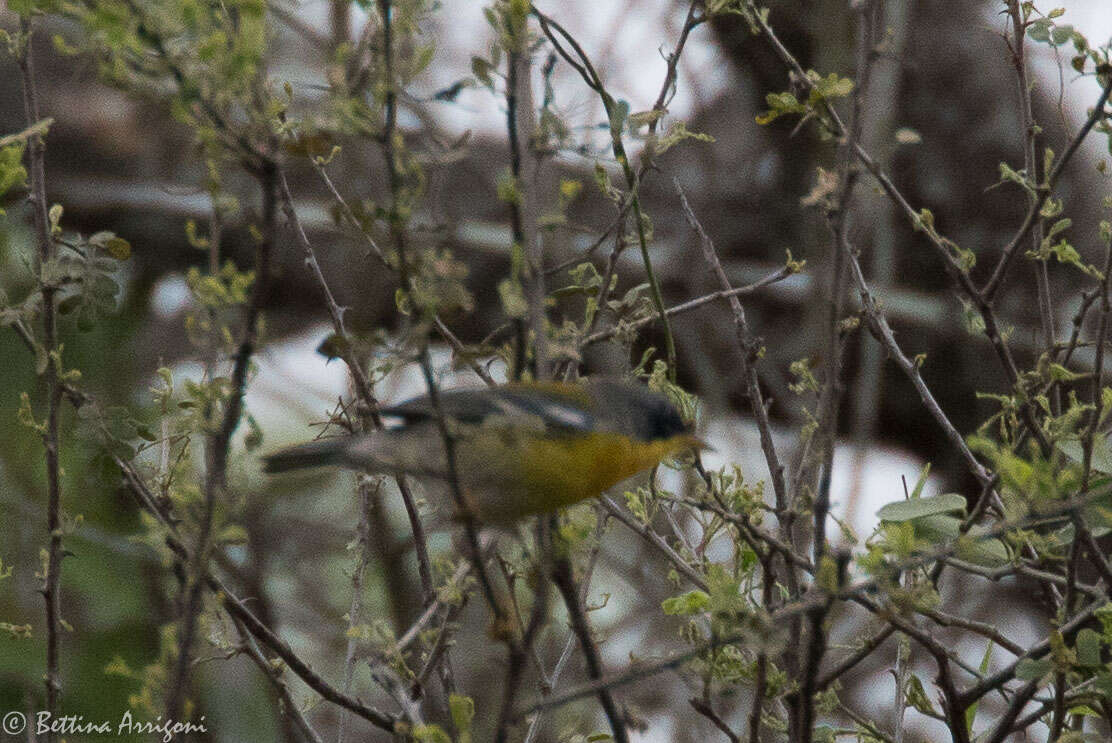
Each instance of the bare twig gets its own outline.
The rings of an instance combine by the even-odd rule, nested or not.
[[[41,370],[45,380],[47,403],[46,421],[42,436],[45,453],[47,484],[46,522],[48,537],[42,592],[44,598],[46,619],[46,668],[43,677],[46,694],[46,712],[57,714],[60,693],[59,648],[61,622],[60,581],[62,558],[62,524],[59,416],[63,387],[59,379],[61,360],[52,357],[58,349],[55,298],[58,287],[43,283],[41,287],[43,336],[42,348],[47,357],[46,369]],[[29,138],[27,150],[30,185],[29,199],[33,213],[33,231],[37,248],[35,262],[39,279],[45,274],[44,267],[55,259],[56,249],[51,233],[45,185],[45,144],[41,132],[34,131]],[[20,31],[23,38],[18,60],[21,73],[24,114],[28,127],[32,127],[39,119],[33,50],[34,36],[30,14],[20,17]],[[54,731],[47,731],[44,740],[48,743],[54,739]]]
[[[613,153],[624,174],[646,277],[665,339],[669,376],[673,381],[677,372],[675,342],[666,311],[660,285],[649,254],[645,222],[637,193],[638,177],[630,162],[623,143],[622,134],[623,121],[617,103],[607,91],[586,53],[574,38],[557,22],[534,7],[530,12],[540,23],[542,30],[559,55],[579,74],[587,85],[600,97],[607,115]],[[681,40],[685,42],[690,29],[685,25],[685,30],[681,35]],[[566,43],[574,52],[574,56],[564,47]],[[678,47],[676,55],[682,50],[682,42]],[[693,18],[694,3],[689,18]]]
[[[382,427],[382,420],[378,413],[379,404],[364,370],[355,355],[353,346],[347,334],[343,319],[344,309],[337,304],[322,271],[313,248],[293,206],[293,199],[284,174],[280,169],[279,174],[281,185],[283,210],[288,221],[293,227],[307,264],[324,296],[337,341],[335,345],[352,378],[356,393],[366,408],[364,415],[364,427]],[[427,537],[416,506],[416,500],[406,478],[398,474],[395,478],[410,523],[424,603],[428,604],[432,600],[433,588],[432,572],[427,543]],[[331,182],[321,166],[314,162],[331,188]],[[338,194],[335,194],[342,209],[350,210]],[[368,236],[369,244],[377,250],[377,246]]]
[[[1019,229],[1004,248],[990,278],[982,289],[981,294],[988,303],[992,302],[1003,281],[1005,275],[1021,244],[1040,219],[1039,214],[1071,159],[1094,126],[1108,115],[1105,109],[1112,91],[1112,79],[1109,79],[1086,121],[1070,141],[1060,157],[1055,163],[1044,183],[1037,186],[1037,197],[1031,205]]]
[[[512,721],[513,707],[525,669],[535,641],[547,618],[549,586],[548,580],[553,558],[553,538],[555,518],[541,516],[536,523],[536,545],[540,558],[537,568],[539,576],[528,623],[523,630],[520,642],[511,643],[503,689],[503,693],[495,739],[496,743],[505,743]]]
[[[369,482],[361,481],[359,485],[360,505],[360,517],[357,529],[358,554],[351,578],[352,593],[348,613],[349,628],[357,626],[361,620],[364,587],[363,583],[366,570],[372,559],[370,515],[373,507],[372,500],[378,497],[378,487],[372,488]],[[345,654],[343,688],[344,694],[350,694],[357,658],[358,638],[353,635],[349,635]],[[345,710],[340,715],[337,732],[337,743],[343,743],[349,716]]]
[[[966,443],[965,438],[954,426],[922,378],[918,362],[908,358],[897,342],[894,334],[871,292],[865,279],[859,262],[851,246],[846,245],[850,269],[872,333],[911,382],[919,395],[921,402],[942,429],[948,441],[961,455],[969,471],[983,486],[993,482],[993,476],[977,459]]]
[[[308,686],[327,700],[353,712],[381,729],[394,732],[396,719],[373,708],[333,687],[321,677],[280,638],[254,615],[227,585],[209,573],[203,577],[203,582],[221,601],[223,608],[234,618],[242,622],[251,635],[275,653]],[[192,556],[182,541],[176,519],[166,504],[161,502],[149,489],[132,464],[115,456],[112,460],[120,470],[127,488],[142,509],[151,514],[166,531],[165,540],[168,547],[185,564],[192,563]]]
[[[240,619],[233,617],[233,622],[239,634],[242,647],[248,656],[274,687],[281,701],[283,713],[292,719],[297,728],[310,743],[323,743],[321,736],[312,726],[293,697],[282,676],[281,670],[266,658]]]
[[[691,698],[688,703],[694,710],[707,719],[726,736],[731,743],[741,743],[741,738],[735,733],[729,727],[714,710],[712,706],[707,701],[697,698]]]
[[[563,597],[574,632],[578,638],[585,657],[589,677],[597,682],[603,680],[601,657],[592,637],[587,616],[576,588],[570,562],[566,557],[561,557],[556,560],[553,571],[553,580]],[[619,743],[629,743],[629,737],[623,713],[614,700],[609,687],[603,686],[596,689],[595,693],[609,721],[614,738]]]
[[[835,666],[819,677],[816,683],[816,689],[821,691],[827,687],[834,681],[849,671],[879,648],[895,631],[895,627],[891,625],[886,625],[863,641],[860,647],[849,656],[841,661]]]
[[[752,334],[741,303],[721,265],[713,242],[696,217],[677,181],[675,185],[687,220],[699,236],[704,257],[715,277],[721,285],[723,294],[733,314],[736,338],[741,354],[742,374],[746,383],[751,410],[757,422],[762,447],[772,480],[778,515],[788,511],[788,495],[782,466],[777,455],[771,431],[771,425],[761,390],[755,363],[760,354],[761,342]]]
[[[681,574],[693,584],[703,590],[708,590],[707,584],[703,577],[653,529],[641,523],[625,511],[609,497],[603,496],[600,500],[607,512],[623,524],[636,533],[665,556],[677,570]]]
[[[941,235],[927,219],[913,208],[904,195],[860,142],[855,142],[852,149],[858,160],[873,176],[885,193],[914,228],[923,233],[942,262],[948,274],[962,292],[975,306],[984,322],[984,333],[992,344],[1010,384],[1015,385],[1020,377],[1017,364],[1000,327],[993,305],[991,292],[979,290],[971,278],[968,266],[963,263],[962,255],[954,242]],[[794,74],[794,78],[809,91],[815,85],[797,60],[783,44],[769,25],[765,14],[759,11],[751,0],[747,0],[747,5],[760,32],[772,45],[777,55]],[[1020,415],[1029,433],[1039,444],[1044,453],[1050,453],[1050,443],[1035,417],[1034,407],[1025,401],[1020,407]],[[823,110],[835,135],[846,137],[847,128],[829,100],[822,99]],[[1014,241],[1016,246],[1027,234],[1047,196],[1042,195],[1028,215],[1028,222]],[[1112,88],[1110,84],[1084,130],[1085,134],[1104,115],[1100,113]],[[1067,161],[1081,142],[1076,137],[1062,159]],[[1051,174],[1054,178],[1060,171],[1063,161],[1058,162]],[[998,270],[1004,262],[1003,256]]]
[[[394,76],[394,50],[391,0],[378,0],[377,7],[383,34],[381,59],[385,81],[384,103],[385,119],[380,141],[387,170],[390,193],[390,235],[396,251],[400,286],[422,315],[426,312],[413,292],[403,220],[398,210],[403,189],[402,174],[399,169],[396,137],[397,121],[397,95]],[[478,526],[464,496],[456,462],[454,438],[449,429],[440,401],[439,389],[435,379],[427,342],[419,343],[419,362],[443,447],[450,489],[462,520],[470,559],[486,600],[496,618],[500,620],[504,617],[504,609],[498,601],[483,559],[478,534]]]
[[[226,487],[227,466],[232,437],[241,420],[249,368],[258,341],[262,309],[269,286],[272,253],[277,235],[278,173],[276,164],[271,160],[264,164],[258,179],[263,198],[262,237],[257,246],[255,258],[255,278],[250,301],[245,312],[244,328],[235,357],[231,378],[231,392],[225,402],[220,424],[216,431],[206,442],[206,469],[203,512],[198,528],[197,544],[190,563],[181,615],[181,628],[178,640],[178,653],[167,697],[166,718],[177,721],[187,695],[191,650],[194,639],[204,577],[207,573],[213,517],[217,500]]]
[[[754,672],[753,697],[747,723],[749,735],[748,743],[759,743],[765,701],[768,691],[768,667],[769,663],[768,652],[762,647],[758,652]],[[774,577],[772,562],[770,554],[761,559],[762,572],[761,595],[761,606],[766,612],[771,607],[774,587],[773,583]]]
[[[1039,183],[1039,161],[1037,155],[1037,139],[1038,129],[1034,118],[1030,83],[1028,78],[1025,54],[1026,26],[1020,0],[1008,0],[1008,11],[1012,24],[1012,37],[1010,43],[1013,64],[1015,68],[1024,136],[1024,172],[1031,183]],[[1050,295],[1047,260],[1036,262],[1035,270],[1037,283],[1040,318],[1045,346],[1049,350],[1055,342],[1054,311]],[[1037,251],[1043,240],[1043,225],[1041,218],[1032,225],[1031,234],[1032,248]],[[1038,198],[1037,193],[1030,190],[1028,194],[1029,211]],[[1060,400],[1055,397],[1055,415],[1060,412]]]
[[[795,270],[789,266],[785,267],[749,285],[719,290],[671,307],[666,310],[666,314],[673,316],[697,309],[716,301],[749,295],[765,287],[783,280],[794,274]],[[582,342],[583,346],[591,345],[614,337],[624,332],[634,332],[648,325],[657,318],[654,314],[652,317],[642,318],[622,326],[617,326],[588,335]]]
[[[507,109],[506,117],[512,176],[515,184],[515,198],[509,202],[513,243],[523,255],[521,278],[528,307],[528,325],[523,320],[517,321],[517,349],[511,378],[519,379],[526,359],[529,333],[533,336],[534,367],[537,380],[547,378],[549,374],[547,331],[545,325],[545,276],[543,270],[543,247],[538,235],[536,222],[537,154],[532,146],[534,127],[532,97],[532,68],[528,40],[527,18],[521,19],[522,28],[514,28],[516,21],[511,10],[506,19],[508,44],[505,98]]]

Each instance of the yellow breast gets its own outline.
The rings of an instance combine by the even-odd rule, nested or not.
[[[582,436],[546,437],[530,436],[505,449],[503,454],[514,459],[513,476],[509,476],[490,458],[485,465],[491,475],[481,493],[475,493],[482,519],[491,522],[510,523],[529,515],[551,511],[600,494],[619,482],[657,464],[661,459],[690,447],[692,443],[690,437],[680,436],[653,442],[634,441],[614,433],[595,433]]]

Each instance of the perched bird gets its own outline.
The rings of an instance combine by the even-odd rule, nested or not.
[[[514,383],[481,389],[442,390],[437,399],[451,436],[459,489],[472,515],[483,523],[505,526],[533,514],[548,512],[600,494],[618,482],[657,464],[664,457],[704,446],[668,399],[636,383],[611,378],[592,378],[579,383]],[[322,439],[280,450],[265,457],[265,471],[273,473],[315,466],[336,465],[375,472],[406,474],[446,482],[449,478],[448,460],[436,410],[428,395],[379,409],[385,419],[398,419],[398,424],[360,435]]]

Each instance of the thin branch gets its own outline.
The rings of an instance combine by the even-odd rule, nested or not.
[[[826,689],[829,685],[863,661],[885,642],[897,630],[892,624],[887,624],[878,631],[863,641],[860,647],[849,656],[841,661],[835,666],[819,677],[815,684],[816,690],[821,691]]]
[[[580,583],[579,592],[579,599],[581,603],[585,603],[590,589],[590,585],[598,559],[601,553],[602,537],[607,527],[608,519],[598,514],[596,525],[594,544]],[[565,641],[564,646],[550,676],[542,680],[541,694],[547,696],[554,689],[573,653],[576,642],[576,636],[573,630],[568,635]],[[532,743],[541,725],[544,715],[543,710],[534,717],[526,733],[523,743]],[[541,673],[543,677],[543,667]]]
[[[373,506],[372,500],[379,496],[377,486],[373,491],[369,482],[364,480],[359,483],[360,507],[360,516],[357,528],[358,554],[356,564],[351,575],[351,596],[348,613],[349,628],[360,625],[363,608],[364,579],[367,568],[372,561],[370,517]],[[358,639],[353,633],[349,633],[344,662],[343,693],[350,694],[357,659]],[[343,743],[350,714],[344,711],[340,716],[337,728],[337,743]]]
[[[45,709],[52,715],[57,713],[61,689],[59,663],[59,648],[61,620],[60,593],[61,564],[63,559],[59,417],[63,390],[59,377],[61,361],[51,357],[58,348],[55,299],[57,287],[43,283],[41,287],[43,338],[42,346],[47,356],[46,368],[42,372],[45,379],[47,402],[46,421],[42,436],[44,446],[47,481],[47,531],[49,540],[42,588],[46,618],[46,668],[43,677],[46,692]],[[45,144],[41,132],[36,130],[29,136],[27,150],[30,185],[29,199],[33,213],[33,232],[37,248],[35,262],[40,282],[48,264],[54,260],[56,251],[49,220],[45,183]],[[20,17],[22,46],[17,58],[21,73],[24,115],[29,128],[40,120],[38,107],[33,50],[34,35],[30,15]],[[55,738],[51,730],[44,735],[47,743]]]
[[[752,640],[751,634],[732,634],[712,638],[672,657],[652,663],[641,664],[619,674],[584,685],[536,703],[515,713],[515,717],[521,717],[534,711],[556,707],[596,693],[601,689],[620,687],[679,666],[709,649]],[[1050,519],[1066,517],[1093,502],[1096,496],[1087,494],[1063,501],[1045,513],[995,525],[974,538],[967,536],[939,545],[889,567],[891,573],[906,572],[950,557],[960,549],[964,549],[970,539],[976,541],[997,539],[1011,532],[1046,523]],[[957,703],[963,709],[980,697],[1013,677],[1016,665],[1023,658],[1038,658],[1050,651],[1049,641],[1042,641],[1028,650],[1026,654],[995,674],[980,680],[960,695]],[[816,593],[783,605],[767,614],[765,626],[772,628],[804,615],[827,602],[832,597]],[[832,596],[835,601],[855,601],[875,612],[881,612],[882,608],[867,598],[879,589],[885,577],[862,579],[842,589]],[[1059,629],[1069,640],[1105,601],[1103,593]],[[925,633],[891,615],[890,611],[884,610],[884,615],[901,629],[935,650],[941,647]],[[806,563],[806,557],[796,556],[800,563]],[[971,673],[977,677],[976,668]]]
[[[1015,676],[1016,669],[1023,660],[1040,658],[1051,652],[1051,644],[1049,638],[1029,648],[1025,654],[1014,659],[1011,663],[962,692],[958,701],[961,708],[965,708],[986,694],[1000,687]],[[1098,599],[1076,613],[1069,621],[1062,624],[1057,630],[1067,642],[1071,642],[1076,633],[1090,620],[1097,610],[1103,606],[1105,602]]]
[[[331,179],[321,161],[314,157],[309,160],[326,186],[340,210],[341,214],[364,241],[370,252],[374,256],[387,268],[393,268],[372,235],[364,227]],[[461,358],[468,358],[463,345],[439,316],[434,316],[434,326],[444,339]],[[469,367],[488,384],[494,384],[493,380],[484,368],[468,359]],[[300,233],[304,233],[303,229],[299,228]]]
[[[625,511],[609,497],[603,496],[600,500],[606,511],[620,522],[639,535],[666,557],[677,570],[681,574],[693,584],[704,591],[708,590],[708,586],[704,578],[678,553],[668,544],[666,540],[649,527],[641,523]]]
[[[856,255],[848,243],[845,247],[852,276],[856,284],[862,306],[871,331],[915,388],[923,405],[943,431],[948,441],[961,455],[970,473],[985,487],[993,481],[993,475],[977,459],[966,443],[965,438],[956,428],[943,410],[922,378],[918,362],[908,358],[899,345],[892,330],[869,288]]]
[[[1012,38],[1010,43],[1013,64],[1015,68],[1024,138],[1024,172],[1033,184],[1039,182],[1039,160],[1037,156],[1037,139],[1038,129],[1034,118],[1030,83],[1028,78],[1025,54],[1026,26],[1020,0],[1008,0],[1008,13],[1012,22]],[[1053,348],[1056,338],[1052,301],[1050,295],[1047,260],[1040,260],[1035,265],[1040,317],[1044,343],[1047,349]],[[1043,240],[1043,224],[1041,218],[1032,225],[1031,243],[1034,250],[1038,251]],[[1028,192],[1029,211],[1038,198],[1036,192]],[[1054,414],[1060,414],[1060,399],[1056,396],[1054,400]]]
[[[556,560],[553,572],[553,580],[562,596],[569,615],[573,630],[578,638],[585,657],[589,677],[596,682],[603,680],[601,657],[592,637],[588,619],[575,585],[570,561],[565,557],[561,557]],[[609,687],[603,686],[594,691],[609,721],[614,738],[619,743],[629,743],[629,736],[623,714],[614,700]]]
[[[338,341],[336,345],[338,352],[348,369],[360,398],[372,411],[378,408],[377,402],[365,373],[355,356],[347,335],[343,317],[346,310],[338,305],[325,277],[313,248],[293,206],[293,199],[284,170],[278,169],[278,175],[281,191],[282,209],[289,225],[293,227],[297,241],[305,256],[305,262],[323,295],[335,335]],[[347,207],[345,202],[341,208]]]
[[[280,699],[284,714],[290,717],[297,728],[310,743],[323,743],[323,739],[308,721],[297,702],[293,697],[282,676],[282,671],[268,660],[258,647],[255,641],[239,618],[233,617],[233,622],[239,634],[242,647],[248,656],[273,686]]]
[[[284,172],[279,170],[283,210],[288,222],[292,225],[305,257],[306,264],[312,273],[324,297],[337,340],[336,347],[352,378],[356,393],[365,406],[367,419],[363,421],[365,428],[382,428],[382,420],[378,413],[379,404],[364,370],[355,355],[353,346],[347,334],[343,319],[344,311],[337,303],[324,276],[314,250],[293,206],[293,199]],[[398,486],[410,525],[425,605],[429,603],[434,592],[431,565],[425,531],[416,507],[416,500],[406,478],[398,474],[394,479]],[[323,169],[314,162],[331,188],[331,183]],[[340,198],[341,209],[350,210],[344,201]],[[369,245],[377,249],[376,243],[368,237]]]
[[[758,652],[754,672],[753,697],[747,723],[749,734],[748,743],[759,743],[762,720],[762,715],[768,690],[768,652],[762,647]],[[761,606],[767,612],[772,604],[774,581],[771,553],[761,560],[762,573],[761,590]]]
[[[720,300],[746,296],[794,275],[796,271],[790,266],[785,267],[749,285],[719,290],[668,308],[665,313],[671,317],[691,311]],[[627,324],[613,327],[588,335],[581,344],[587,346],[610,339],[622,333],[632,333],[654,322],[658,317],[654,314],[653,316],[642,318]]]
[[[396,718],[373,708],[333,687],[321,677],[280,638],[254,615],[227,585],[208,572],[203,579],[204,584],[219,598],[224,609],[235,619],[239,620],[260,643],[269,648],[310,688],[332,703],[349,710],[381,729],[391,732],[395,730]],[[148,488],[132,464],[115,456],[112,460],[120,470],[127,488],[141,508],[155,517],[166,531],[165,540],[167,545],[183,563],[190,563],[193,558],[181,539],[177,520],[170,511],[168,505],[161,502]]]
[[[927,607],[916,607],[916,612],[933,620],[939,624],[946,627],[956,626],[973,632],[986,638],[1014,655],[1021,655],[1025,652],[1022,647],[999,632],[995,625],[949,614],[943,611]]]
[[[264,164],[258,178],[263,200],[262,221],[262,237],[257,246],[255,258],[255,279],[249,304],[245,312],[244,329],[234,360],[229,397],[225,400],[220,425],[206,442],[206,469],[203,510],[198,529],[197,543],[187,575],[178,642],[178,653],[167,697],[166,719],[177,720],[184,705],[188,687],[191,653],[200,606],[203,578],[207,573],[213,517],[219,496],[226,488],[227,467],[232,437],[241,420],[249,370],[253,354],[258,343],[262,309],[269,289],[272,254],[277,235],[278,171],[275,163],[269,159]]]
[[[384,104],[385,118],[380,141],[387,172],[390,193],[389,218],[390,235],[396,251],[400,287],[420,314],[425,313],[413,290],[403,221],[399,209],[403,186],[401,173],[399,169],[396,137],[397,121],[397,96],[394,75],[394,50],[391,0],[378,0],[377,7],[383,34],[381,54],[385,84]],[[420,342],[418,358],[437,427],[443,446],[450,490],[463,523],[470,560],[485,598],[495,617],[500,621],[505,616],[503,607],[499,603],[482,557],[476,520],[464,496],[456,462],[455,441],[449,429],[440,401],[439,389],[435,379],[427,342]]]
[[[970,737],[964,714],[966,706],[961,703],[959,694],[954,683],[948,660],[948,655],[936,654],[935,658],[939,671],[937,683],[942,692],[942,699],[948,730],[952,738],[953,743],[970,743]]]
[[[741,738],[735,733],[729,727],[714,710],[710,703],[698,698],[691,698],[688,703],[694,710],[707,719],[726,736],[731,743],[741,743]]]
[[[1021,226],[1004,248],[991,276],[981,291],[986,302],[992,302],[1003,281],[1005,275],[1021,244],[1040,219],[1039,214],[1069,162],[1093,127],[1108,115],[1104,108],[1112,94],[1112,78],[1103,89],[1093,109],[1083,126],[1074,136],[1047,176],[1045,182],[1037,187],[1038,194],[1028,211]]]
[[[911,206],[907,199],[881,167],[864,148],[859,141],[852,148],[858,160],[871,173],[883,190],[915,229],[923,233],[941,259],[948,274],[977,309],[984,322],[984,333],[992,344],[1010,384],[1015,386],[1019,378],[1018,368],[1005,338],[1000,329],[990,294],[978,290],[954,243],[937,232],[933,225]],[[772,45],[776,53],[794,74],[796,80],[809,91],[816,86],[798,61],[785,47],[768,24],[764,13],[758,10],[752,0],[745,0],[761,33]],[[1021,405],[1020,414],[1026,428],[1039,444],[1044,453],[1050,453],[1050,443],[1035,417],[1035,410],[1028,400]],[[829,100],[823,99],[821,104],[835,135],[845,137],[848,129]],[[1077,147],[1072,143],[1064,157],[1071,155]],[[1031,226],[1026,226],[1018,240],[1023,240]],[[1108,93],[1107,89],[1097,110],[1101,110]],[[1031,221],[1035,219],[1038,209],[1028,213]],[[1057,165],[1054,172],[1060,172]],[[1091,119],[1090,128],[1095,119]]]
[[[510,168],[514,183],[516,198],[509,200],[511,231],[514,245],[522,251],[523,261],[521,278],[528,307],[528,325],[524,318],[517,320],[517,349],[511,379],[520,379],[526,357],[530,330],[533,337],[535,379],[546,379],[550,373],[545,311],[545,275],[543,269],[543,247],[538,235],[536,219],[537,155],[532,146],[535,125],[532,96],[532,70],[527,24],[523,21],[522,28],[509,28],[507,32],[508,42],[506,86],[505,90],[507,134],[510,154]],[[508,11],[506,25],[513,26],[512,11]]]
[[[996,722],[996,726],[990,735],[980,738],[986,743],[1001,743],[1012,734],[1012,728],[1013,724],[1036,693],[1039,686],[1039,680],[1035,679],[1026,683],[1019,692],[1015,694],[1004,713]]]
[[[777,455],[771,431],[771,426],[754,362],[760,357],[761,343],[751,331],[740,301],[723,269],[713,242],[698,220],[677,181],[675,186],[686,217],[690,225],[699,235],[704,258],[721,286],[723,294],[733,314],[736,340],[741,354],[741,373],[746,383],[750,407],[757,423],[762,447],[772,480],[778,515],[788,511],[788,495],[782,466]]]
[[[646,277],[665,339],[669,376],[674,382],[677,371],[675,341],[665,308],[661,288],[649,254],[645,222],[637,192],[638,176],[631,166],[622,138],[623,121],[616,102],[606,90],[586,53],[578,43],[559,23],[533,7],[530,12],[539,22],[544,33],[559,55],[578,72],[586,84],[599,95],[607,115],[613,153],[624,174]],[[575,58],[564,48],[564,42],[575,51]],[[688,29],[681,36],[685,40]]]
[[[503,743],[507,740],[512,718],[513,707],[528,660],[533,650],[534,643],[547,618],[549,585],[546,577],[538,581],[527,626],[523,630],[520,642],[511,644],[503,687],[503,693],[495,739],[496,743]],[[536,521],[536,547],[540,555],[538,570],[540,576],[549,576],[552,566],[555,517],[540,516]],[[511,595],[514,588],[511,583]]]
[[[1088,490],[1091,474],[1092,457],[1096,434],[1103,413],[1104,353],[1109,317],[1112,312],[1112,300],[1110,300],[1110,272],[1112,272],[1112,242],[1105,248],[1105,256],[1099,294],[1100,300],[1100,311],[1095,342],[1095,366],[1091,397],[1094,408],[1082,435],[1083,457],[1082,481],[1081,486],[1082,491]],[[1095,553],[1098,557],[1104,553],[1098,551]]]

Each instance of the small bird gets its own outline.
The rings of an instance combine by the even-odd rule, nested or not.
[[[617,483],[655,465],[668,456],[705,447],[668,399],[637,383],[611,378],[590,378],[579,383],[513,383],[480,389],[457,389],[440,392],[437,399],[452,439],[459,490],[472,516],[490,525],[510,525],[529,515],[544,513],[599,495]],[[397,419],[400,423],[365,434],[322,439],[280,450],[265,457],[265,471],[271,473],[333,464],[372,472],[407,474],[447,483],[450,471],[437,413],[428,395],[378,410],[385,419]]]

